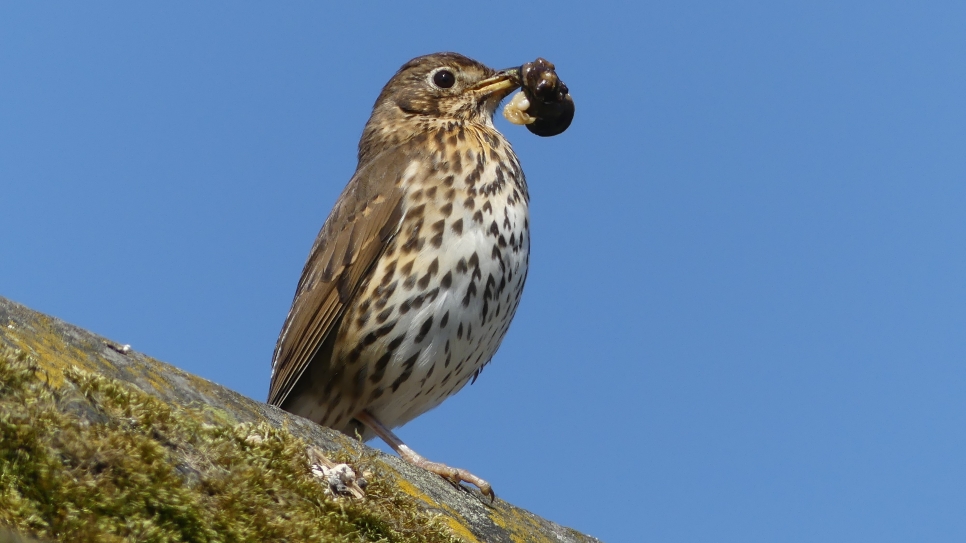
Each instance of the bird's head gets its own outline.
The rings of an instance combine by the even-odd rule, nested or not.
[[[387,83],[377,99],[360,144],[360,158],[363,153],[363,144],[406,140],[406,136],[431,127],[437,127],[451,122],[470,123],[492,126],[492,116],[502,100],[521,85],[519,68],[497,71],[457,53],[444,52],[418,57],[407,62]]]

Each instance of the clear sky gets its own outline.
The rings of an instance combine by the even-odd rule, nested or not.
[[[355,166],[357,140],[382,84],[410,57],[442,50],[458,51],[497,68],[545,57],[554,62],[578,104],[575,121],[562,136],[544,139],[497,119],[523,163],[531,191],[533,252],[526,293],[503,347],[475,384],[399,431],[416,451],[488,478],[501,498],[607,541],[855,542],[946,541],[966,539],[966,10],[961,2],[809,2],[798,8],[771,2],[532,2],[348,3],[323,8],[317,2],[3,3],[0,21],[0,293],[264,401],[273,348],[311,242]]]

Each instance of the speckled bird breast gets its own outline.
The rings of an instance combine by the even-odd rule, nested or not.
[[[402,228],[389,244],[352,306],[347,309],[336,343],[341,349],[333,355],[344,367],[341,408],[328,414],[323,423],[341,430],[353,414],[364,408],[390,428],[399,426],[434,407],[468,383],[489,362],[505,336],[520,299],[528,269],[529,245],[528,195],[524,175],[510,146],[496,130],[464,131],[461,149],[445,155],[438,153],[409,165]]]

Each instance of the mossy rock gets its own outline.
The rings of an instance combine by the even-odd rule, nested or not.
[[[168,542],[317,541],[521,542],[525,541],[590,542],[594,539],[535,516],[499,500],[492,504],[474,490],[456,486],[345,436],[236,393],[0,297],[0,528],[0,541],[59,541],[80,542],[146,541]],[[311,446],[368,474],[365,500],[333,497],[310,472],[306,451]]]

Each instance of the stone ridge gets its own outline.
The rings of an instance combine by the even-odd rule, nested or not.
[[[455,487],[437,476],[409,465],[394,456],[379,452],[328,428],[322,427],[261,402],[255,401],[219,385],[134,351],[82,329],[0,297],[0,345],[21,351],[31,357],[46,371],[48,381],[55,387],[63,385],[66,372],[78,368],[131,385],[169,404],[203,411],[214,422],[231,424],[264,423],[286,431],[321,450],[356,458],[363,456],[375,457],[396,476],[395,485],[418,501],[426,511],[439,514],[456,535],[469,542],[518,543],[527,542],[592,543],[599,540],[546,520],[498,499],[492,505],[474,489]]]

